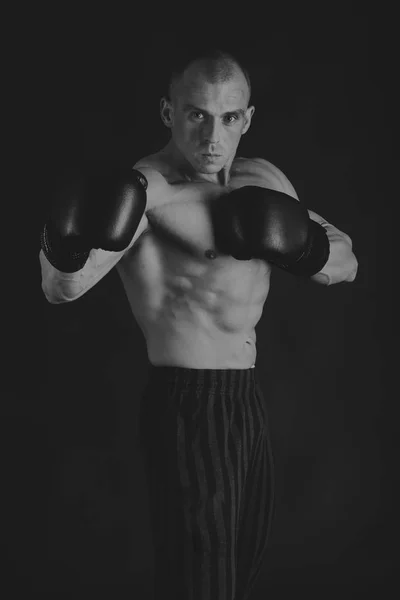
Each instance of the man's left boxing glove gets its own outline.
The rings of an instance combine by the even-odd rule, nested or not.
[[[311,276],[320,271],[329,259],[329,241],[325,229],[319,224],[309,218],[308,211],[295,199],[284,193],[255,186],[245,186],[219,198],[211,207],[213,218],[214,232],[217,249],[239,260],[262,259],[296,275]]]
[[[88,168],[84,169],[73,168],[64,173],[62,181],[57,184],[54,193],[54,205],[41,233],[41,246],[45,255],[51,264],[59,270],[65,272],[75,272],[84,267],[92,247],[115,252],[126,250],[135,233],[146,208],[146,198],[147,181],[143,174],[133,169],[114,167],[101,172]]]

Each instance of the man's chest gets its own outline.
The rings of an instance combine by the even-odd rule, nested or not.
[[[150,228],[153,234],[165,243],[175,244],[179,248],[194,256],[201,258],[213,256],[216,250],[213,221],[213,209],[219,198],[234,190],[247,186],[255,186],[276,189],[276,185],[271,177],[271,182],[263,169],[258,168],[248,161],[239,159],[232,166],[231,175],[228,185],[221,186],[208,182],[171,182],[165,194],[146,214]]]

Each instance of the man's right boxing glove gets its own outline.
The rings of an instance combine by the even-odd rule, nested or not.
[[[64,176],[64,180],[55,188],[55,201],[49,217],[41,233],[41,246],[46,257],[53,266],[63,272],[75,272],[83,268],[93,247],[109,251],[118,252],[127,248],[135,233],[146,208],[146,197],[147,181],[143,174],[136,170],[123,168],[110,168],[102,173],[87,169],[85,173],[77,169],[71,169]]]

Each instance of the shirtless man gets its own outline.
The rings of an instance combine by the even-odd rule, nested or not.
[[[279,169],[263,158],[240,158],[235,155],[241,136],[248,130],[255,110],[250,104],[250,82],[246,70],[229,54],[217,51],[197,58],[172,75],[168,95],[161,100],[161,117],[171,134],[169,143],[157,153],[140,160],[128,174],[122,171],[95,176],[68,175],[55,193],[55,207],[44,228],[40,256],[43,292],[51,304],[77,300],[116,265],[134,315],[145,337],[150,366],[149,379],[141,404],[140,433],[145,455],[155,552],[155,587],[157,600],[166,597],[189,600],[247,600],[261,568],[271,523],[273,499],[273,471],[265,404],[256,376],[256,328],[269,290],[271,263],[323,285],[354,281],[358,267],[349,236],[302,206],[291,183]]]

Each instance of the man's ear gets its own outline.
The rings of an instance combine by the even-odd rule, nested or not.
[[[255,111],[255,107],[253,106],[249,106],[251,107],[248,107],[245,113],[244,125],[242,130],[242,134],[246,133],[249,128],[251,123],[252,117]]]
[[[173,125],[173,110],[171,101],[166,97],[162,97],[160,103],[160,112],[161,118],[164,124],[170,129]]]

